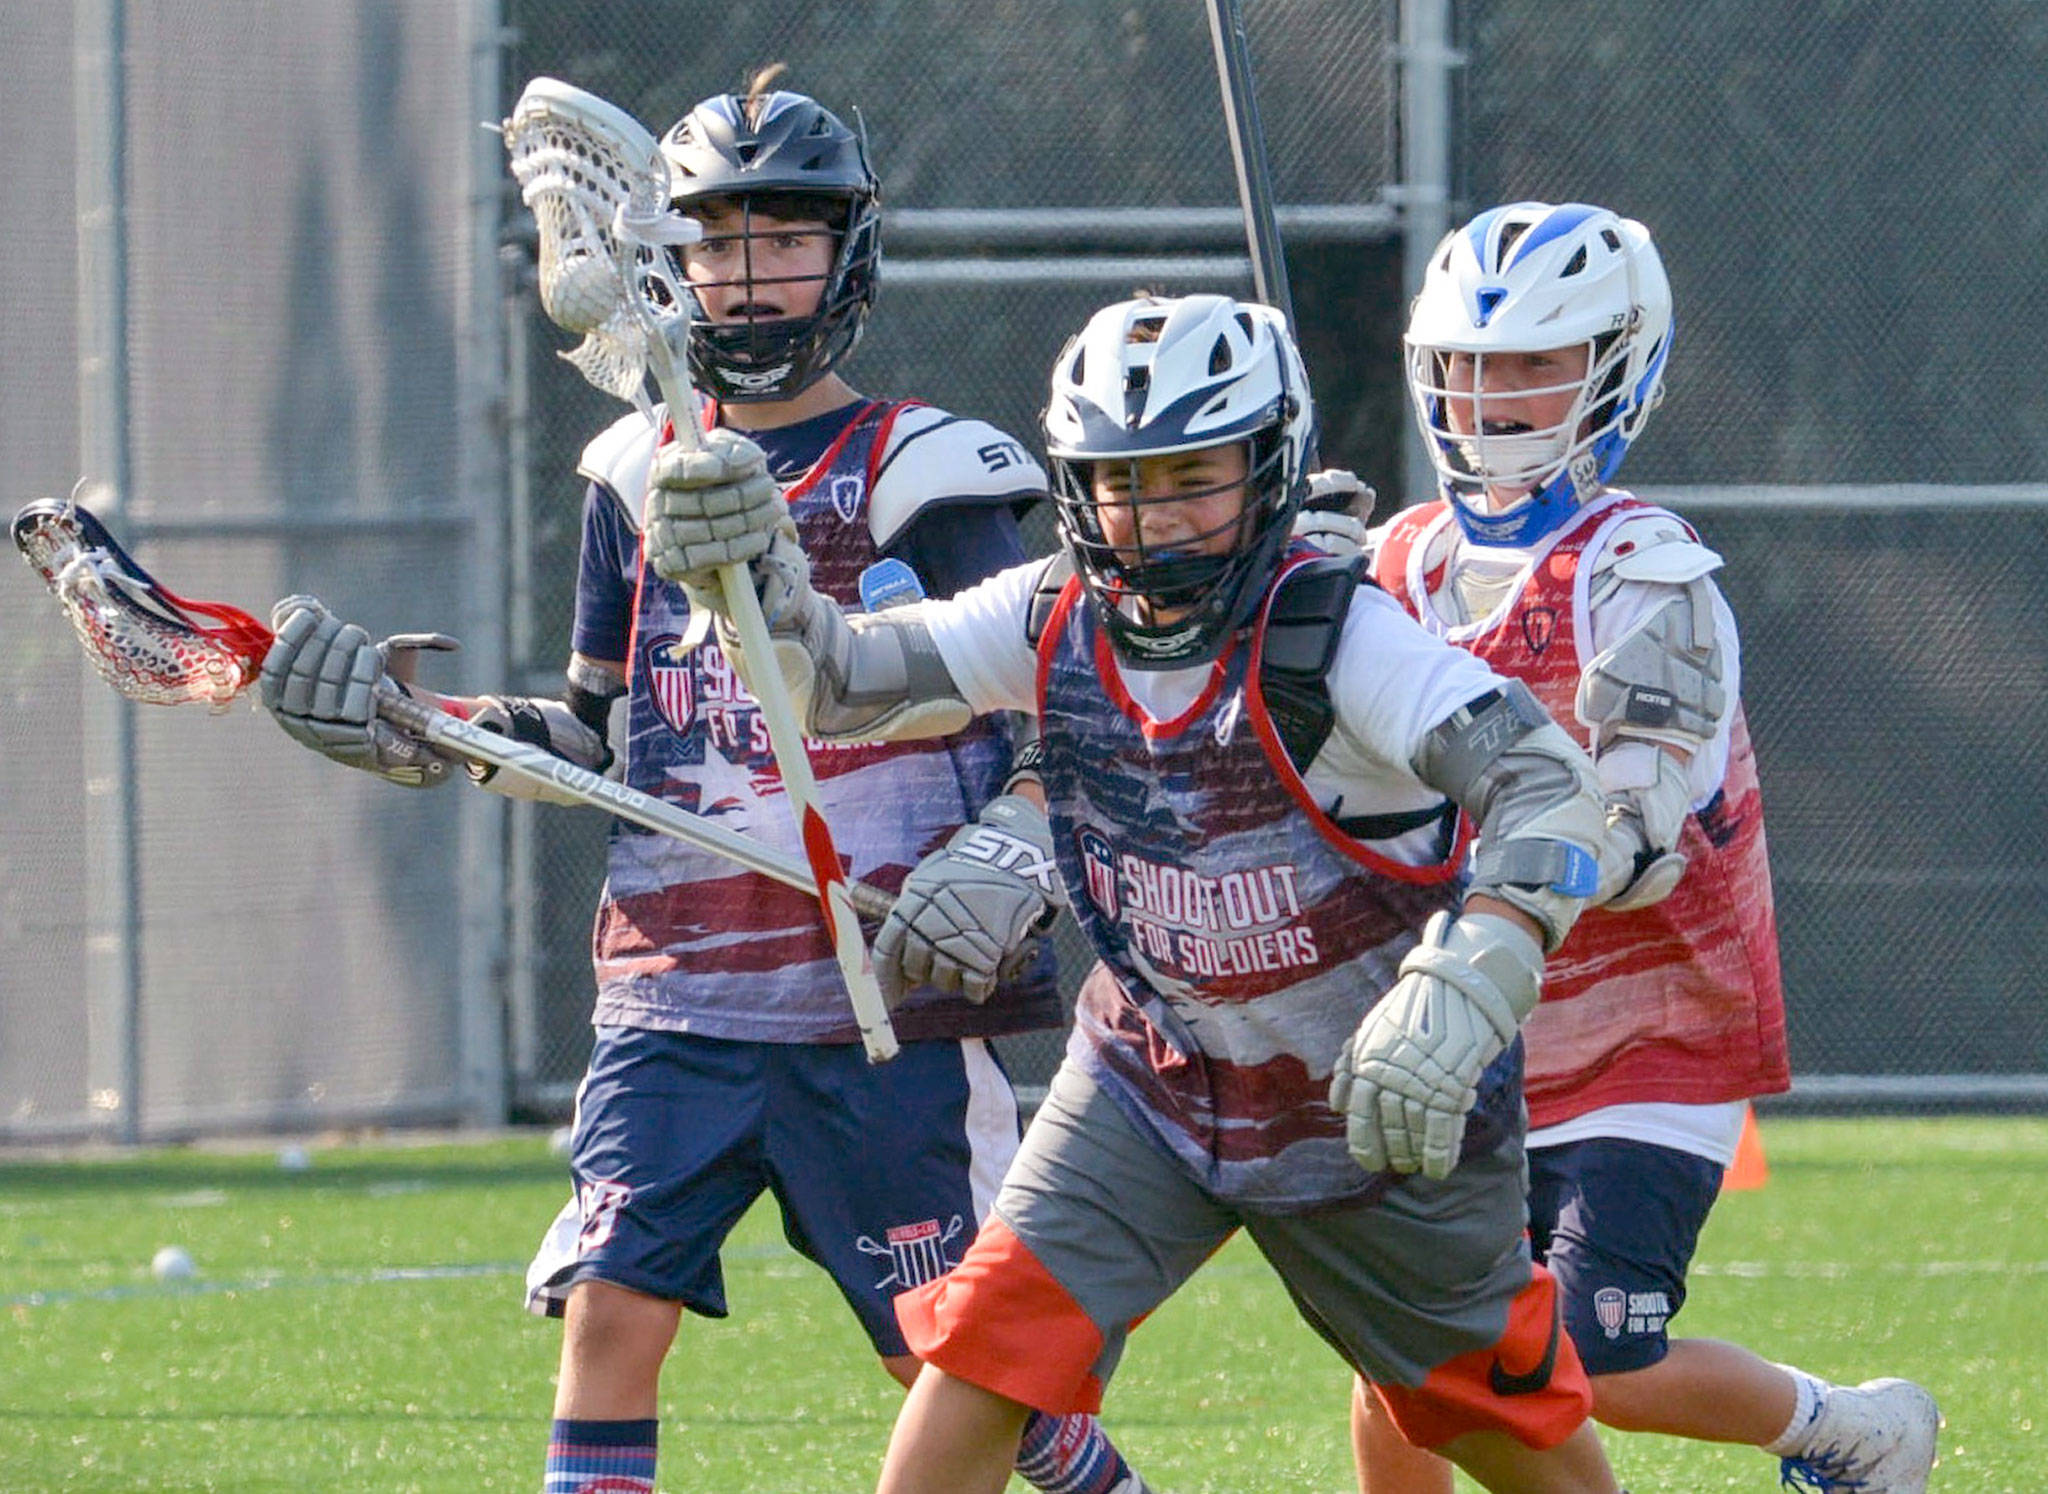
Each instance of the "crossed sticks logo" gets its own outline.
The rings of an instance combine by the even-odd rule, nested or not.
[[[884,1243],[862,1234],[854,1243],[862,1253],[890,1260],[891,1272],[876,1283],[878,1289],[906,1290],[942,1276],[959,1262],[946,1248],[965,1231],[964,1218],[955,1214],[943,1228],[937,1218],[886,1228]]]

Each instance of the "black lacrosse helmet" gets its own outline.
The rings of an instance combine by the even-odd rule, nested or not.
[[[868,161],[864,138],[812,98],[791,91],[717,95],[701,102],[671,129],[660,145],[670,170],[672,203],[682,213],[709,199],[732,199],[743,212],[743,245],[774,231],[774,222],[755,227],[754,214],[766,199],[785,199],[782,207],[832,223],[838,249],[818,308],[813,315],[712,324],[691,294],[688,363],[696,385],[719,400],[736,403],[789,399],[825,376],[857,344],[876,293],[880,245],[879,183]],[[742,273],[751,279],[751,254]]]

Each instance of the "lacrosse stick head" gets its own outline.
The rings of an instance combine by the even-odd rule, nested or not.
[[[680,321],[683,296],[659,247],[696,237],[698,225],[669,213],[667,168],[654,137],[631,116],[601,98],[553,78],[530,81],[501,127],[511,171],[539,229],[538,279],[543,308],[555,324],[585,340],[565,356],[591,383],[621,399],[638,401],[651,358],[664,351],[672,322]]]
[[[221,711],[254,681],[273,637],[270,630],[251,616],[225,604],[189,601],[168,591],[128,555],[94,514],[74,500],[42,499],[27,505],[15,515],[10,529],[17,549],[58,599],[96,671],[117,692],[140,703],[172,705],[198,701]]]

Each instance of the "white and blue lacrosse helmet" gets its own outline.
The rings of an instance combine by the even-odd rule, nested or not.
[[[1305,495],[1316,421],[1305,371],[1281,311],[1213,294],[1172,298],[1142,297],[1104,307],[1065,346],[1055,362],[1043,428],[1061,537],[1114,647],[1135,668],[1177,668],[1210,661],[1254,614],[1285,550],[1294,515]],[[1097,466],[1234,444],[1246,444],[1248,474],[1230,548],[1219,554],[1195,553],[1186,546],[1120,552],[1105,539],[1092,480]],[[1132,599],[1151,604],[1133,616]],[[1150,501],[1138,495],[1132,482],[1132,504]]]
[[[1415,413],[1445,497],[1465,533],[1475,544],[1527,545],[1558,528],[1613,475],[1663,394],[1663,375],[1673,330],[1671,291],[1661,260],[1644,224],[1588,204],[1522,202],[1490,209],[1444,238],[1432,256],[1404,338],[1408,382]],[[1583,347],[1584,371],[1553,385],[1522,383],[1516,398],[1576,393],[1563,417],[1538,429],[1510,408],[1487,414],[1486,359]],[[1453,429],[1453,401],[1457,402],[1468,430]]]

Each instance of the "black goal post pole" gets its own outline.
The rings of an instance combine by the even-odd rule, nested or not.
[[[1256,298],[1282,311],[1292,329],[1294,319],[1267,152],[1257,105],[1241,0],[1205,0],[1217,68],[1226,126],[1234,160]]]

